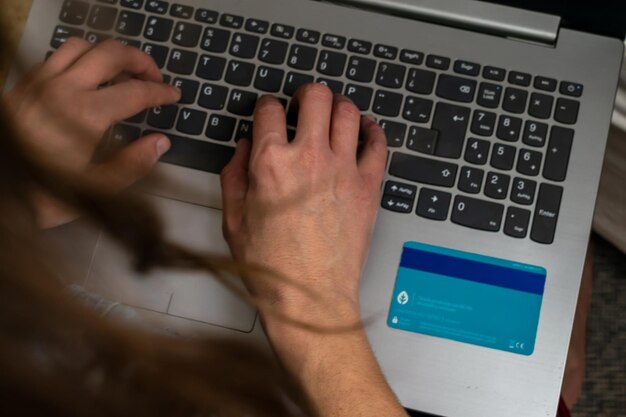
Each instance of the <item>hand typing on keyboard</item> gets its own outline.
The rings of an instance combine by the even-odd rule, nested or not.
[[[180,97],[180,91],[163,83],[163,77],[153,60],[141,51],[111,40],[95,46],[81,39],[71,38],[44,63],[32,70],[6,97],[7,108],[12,114],[24,143],[31,155],[69,175],[78,176],[106,190],[115,191],[126,187],[147,174],[160,157],[171,145],[163,134],[151,134],[133,142],[102,162],[94,163],[93,158],[101,138],[112,124],[130,117],[149,107],[175,103]],[[47,196],[37,196],[41,227],[53,227],[73,219],[75,215],[60,207]]]

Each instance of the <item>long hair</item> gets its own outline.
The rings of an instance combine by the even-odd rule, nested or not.
[[[270,275],[270,271],[238,264],[219,256],[198,253],[165,240],[161,219],[141,197],[130,193],[107,193],[53,168],[42,160],[37,160],[24,149],[8,113],[0,106],[0,415],[93,416],[264,416],[281,417],[297,413],[313,415],[299,385],[278,366],[275,358],[250,345],[223,338],[198,339],[163,336],[105,319],[76,300],[58,279],[62,267],[49,256],[36,225],[36,214],[30,198],[33,190],[42,191],[77,211],[101,227],[132,255],[138,270],[147,271],[156,266],[166,268],[192,268],[207,271],[207,279],[216,279],[234,291],[233,276]],[[0,33],[0,54],[8,51]],[[0,62],[8,57],[0,56]]]

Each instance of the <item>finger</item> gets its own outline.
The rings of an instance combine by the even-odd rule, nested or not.
[[[166,84],[135,79],[131,79],[91,93],[92,95],[95,108],[104,113],[107,125],[122,120],[129,118],[148,108],[175,103],[180,99],[180,91],[174,87]]]
[[[379,189],[381,185],[384,175],[387,156],[387,142],[385,134],[383,130],[372,117],[363,117],[361,121],[361,130],[364,140],[364,145],[358,163],[358,169],[363,179],[374,189]]]
[[[254,158],[259,151],[268,145],[273,144],[284,145],[288,144],[287,137],[286,117],[283,105],[275,98],[271,96],[262,96],[257,102],[254,113],[253,126],[253,140],[251,152],[251,157]]]
[[[251,145],[249,141],[245,139],[241,139],[238,143],[234,156],[221,173],[221,179],[223,206],[223,225],[225,234],[227,235],[235,230],[242,220],[244,204],[249,185],[248,178],[248,167],[251,150]]]
[[[157,82],[162,82],[163,78],[159,68],[151,57],[137,48],[126,46],[116,40],[107,40],[93,48],[86,53],[67,70],[68,77],[78,84],[90,88],[95,88],[104,83],[113,79],[119,74],[124,72],[129,73],[142,80]]]
[[[330,131],[330,126],[334,97],[332,91],[326,86],[322,84],[307,84],[298,89],[292,101],[292,110],[297,111],[298,115],[295,143],[306,143],[319,146],[321,145],[330,146],[328,138]]]
[[[330,141],[331,147],[335,153],[350,160],[356,160],[361,115],[359,110],[351,100],[341,95],[336,95],[334,101],[332,118],[330,132]]]
[[[81,38],[75,37],[71,37],[55,52],[49,57],[43,65],[38,75],[38,80],[44,80],[56,76],[69,68],[87,52],[94,48],[94,45]]]
[[[94,185],[108,191],[113,192],[126,188],[147,175],[158,161],[160,157],[168,151],[171,145],[169,140],[164,134],[153,134],[143,137],[123,148],[109,160],[94,166],[87,173],[88,179],[94,183]]]

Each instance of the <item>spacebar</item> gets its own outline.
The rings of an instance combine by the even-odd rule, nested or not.
[[[171,143],[171,147],[169,151],[161,157],[160,161],[171,164],[208,172],[212,173],[219,174],[231,159],[234,154],[235,148],[217,144],[164,133],[169,138]],[[144,135],[152,133],[163,133],[154,131],[145,131]]]

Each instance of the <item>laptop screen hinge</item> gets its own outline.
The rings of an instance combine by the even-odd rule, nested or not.
[[[561,18],[558,16],[478,1],[457,0],[325,0],[332,3],[344,4],[364,9],[374,10],[388,14],[446,25],[505,37],[520,40],[552,46],[557,40]]]

